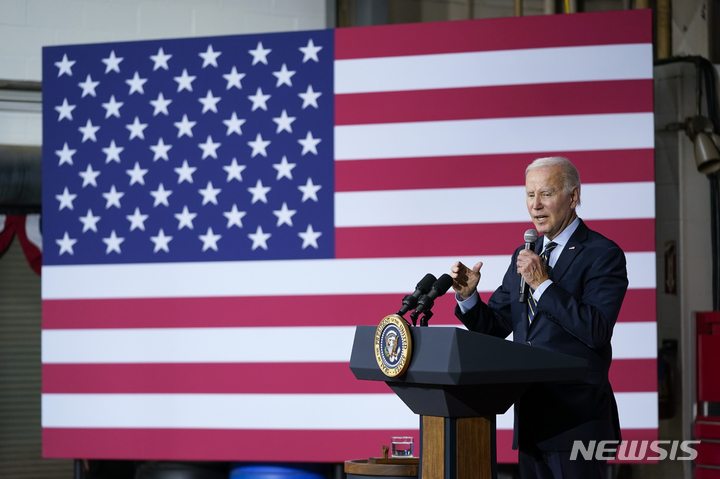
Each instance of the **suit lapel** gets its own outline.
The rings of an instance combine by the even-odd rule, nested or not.
[[[552,271],[552,280],[556,282],[560,280],[577,255],[578,255],[583,248],[582,242],[586,240],[588,232],[588,228],[581,219],[580,224],[563,249]]]

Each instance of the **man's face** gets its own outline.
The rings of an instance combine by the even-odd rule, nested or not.
[[[552,166],[529,171],[526,178],[526,200],[528,211],[538,233],[546,236],[550,239],[554,239],[559,233],[573,221],[576,216],[575,211],[579,197],[579,192],[576,187],[570,195],[564,193],[562,173],[559,166]]]

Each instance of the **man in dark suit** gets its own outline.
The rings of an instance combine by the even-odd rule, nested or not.
[[[539,383],[530,387],[515,404],[514,448],[519,449],[519,465],[522,478],[606,478],[606,460],[585,461],[579,454],[574,461],[570,459],[574,440],[581,440],[586,448],[589,441],[621,440],[616,401],[607,377],[612,355],[610,340],[628,284],[624,253],[614,242],[589,229],[575,212],[580,200],[580,179],[576,169],[566,158],[552,157],[535,160],[526,170],[526,199],[528,211],[537,230],[544,237],[537,241],[535,251],[517,248],[502,283],[486,304],[479,297],[477,291],[482,261],[470,268],[458,261],[451,269],[457,301],[456,315],[470,330],[505,338],[512,332],[514,342],[577,356],[588,360],[591,369],[584,381],[569,383]],[[519,303],[520,277],[531,287],[528,303]]]

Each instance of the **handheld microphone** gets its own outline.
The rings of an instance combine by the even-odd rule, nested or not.
[[[402,303],[403,305],[397,314],[402,316],[407,312],[415,308],[420,297],[430,292],[432,286],[437,280],[433,274],[427,273],[416,286],[416,289],[412,295],[407,295],[403,298]]]
[[[535,244],[538,238],[538,233],[534,229],[530,229],[525,232],[524,237],[525,245],[524,249],[527,250],[529,249],[534,250]],[[519,303],[525,303],[528,299],[529,287],[526,283],[524,277],[521,276],[519,290]]]
[[[445,294],[449,290],[453,283],[452,278],[447,274],[443,274],[432,286],[431,291],[419,298],[417,307],[413,313],[410,313],[414,323],[419,315],[425,312],[429,313],[434,304],[435,299]]]

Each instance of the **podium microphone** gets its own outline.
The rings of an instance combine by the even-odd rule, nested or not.
[[[415,292],[411,295],[407,295],[403,298],[402,303],[403,305],[397,314],[402,316],[407,312],[415,308],[420,297],[430,292],[433,285],[437,280],[433,274],[427,273],[416,286]]]
[[[432,286],[430,292],[420,297],[418,301],[418,305],[413,313],[410,313],[414,323],[416,322],[418,316],[423,313],[427,313],[420,325],[427,325],[428,315],[432,317],[431,308],[433,307],[435,299],[445,294],[449,290],[453,283],[452,278],[447,274],[443,274]]]
[[[525,245],[524,249],[527,250],[529,249],[534,250],[535,244],[538,238],[538,233],[533,229],[529,229],[525,232],[524,237]],[[521,275],[520,281],[519,292],[519,303],[524,303],[528,301],[529,288],[524,279]]]

